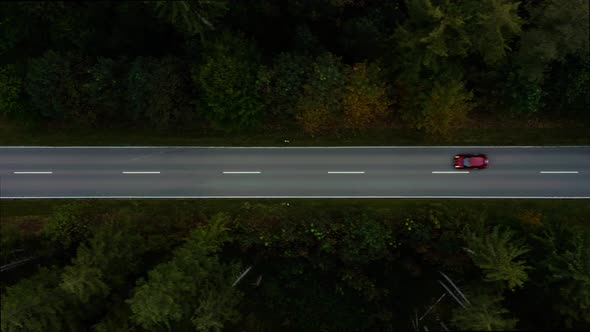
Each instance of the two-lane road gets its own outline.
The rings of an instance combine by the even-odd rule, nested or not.
[[[100,198],[133,197],[157,198],[162,197],[439,197],[489,197],[590,198],[590,146],[576,147],[0,147],[0,198],[32,198],[85,197]],[[489,169],[460,172],[452,168],[452,159],[455,153],[485,152],[490,160]]]

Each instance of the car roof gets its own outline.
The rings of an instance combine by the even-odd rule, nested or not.
[[[478,156],[474,157],[468,157],[472,166],[480,166],[484,164],[485,162],[485,158],[482,156]]]

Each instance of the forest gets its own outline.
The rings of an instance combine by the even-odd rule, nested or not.
[[[80,201],[2,201],[1,247],[2,281],[1,331],[329,331],[524,330],[549,331],[566,329],[583,330],[590,328],[590,205],[585,201],[413,200],[336,200],[255,200],[189,201],[168,200]]]
[[[8,124],[22,125],[51,133],[74,128],[86,132],[160,130],[171,136],[180,130],[199,136],[230,136],[236,133],[292,134],[307,137],[343,137],[407,129],[439,142],[453,137],[460,128],[518,128],[559,126],[587,143],[587,133],[580,133],[589,123],[590,80],[588,0],[494,0],[472,1],[429,0],[300,0],[284,1],[262,0],[195,0],[191,1],[9,2],[0,3],[0,57],[0,119],[8,134]]]
[[[293,137],[307,142],[362,142],[368,145],[459,142],[454,137],[465,135],[473,145],[484,142],[479,130],[511,144],[521,142],[519,133],[531,128],[529,142],[590,144],[589,0],[206,0],[179,1],[0,1],[0,145],[17,144],[146,144],[211,142],[232,145],[237,137],[254,146]],[[590,330],[590,205],[587,200],[249,200],[0,200],[1,332],[234,331],[295,331]],[[546,134],[546,128],[559,128],[556,136]]]

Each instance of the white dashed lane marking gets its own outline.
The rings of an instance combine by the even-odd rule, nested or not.
[[[160,174],[160,172],[158,171],[123,171],[122,174]]]
[[[363,174],[366,172],[362,171],[328,171],[328,174]]]
[[[262,172],[258,171],[223,171],[223,174],[259,174]]]
[[[433,174],[467,174],[470,172],[468,171],[432,171]]]
[[[15,171],[14,174],[53,174],[53,172],[49,171]]]
[[[540,171],[541,174],[577,174],[580,172],[576,171]]]

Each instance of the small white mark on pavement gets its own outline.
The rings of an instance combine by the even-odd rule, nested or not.
[[[328,174],[363,174],[366,172],[362,171],[328,171]]]
[[[121,173],[126,174],[160,174],[160,172],[158,171],[124,171]]]
[[[262,172],[258,171],[223,171],[223,174],[259,174]]]
[[[576,171],[540,171],[541,174],[577,174],[580,172]]]
[[[467,174],[470,172],[468,171],[432,171],[433,174]]]
[[[49,171],[15,171],[14,174],[53,174],[53,172]]]

